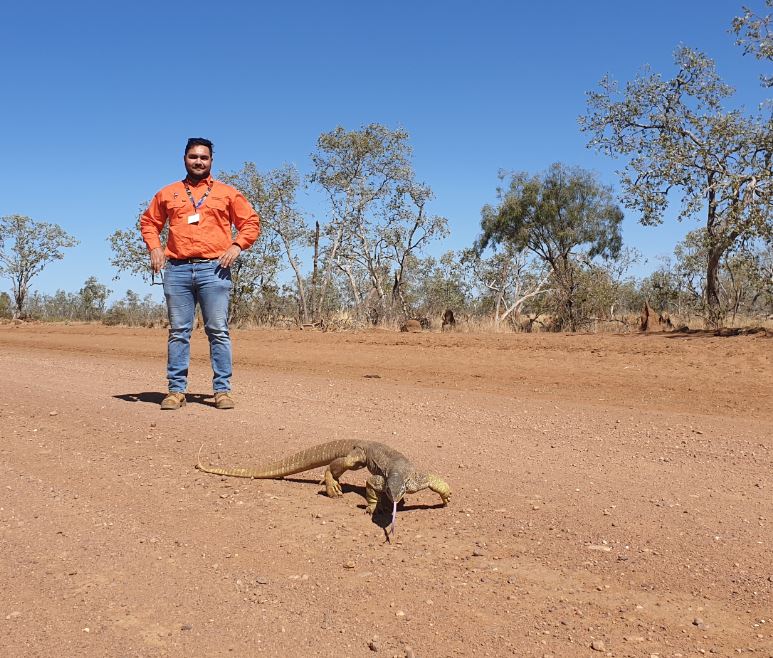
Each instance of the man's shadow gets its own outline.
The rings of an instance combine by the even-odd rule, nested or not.
[[[159,405],[166,395],[164,392],[152,392],[129,393],[112,396],[116,399],[119,399],[128,402],[135,402],[146,403],[155,405]],[[214,406],[214,398],[212,394],[198,394],[186,393],[186,399],[187,403],[200,404],[207,406]]]

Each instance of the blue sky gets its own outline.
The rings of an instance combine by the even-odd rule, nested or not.
[[[188,136],[207,136],[215,142],[214,170],[236,170],[247,160],[264,170],[289,162],[307,173],[317,136],[340,125],[353,130],[373,121],[409,131],[418,179],[428,182],[437,196],[431,211],[448,217],[451,236],[431,249],[434,254],[469,246],[478,234],[481,205],[494,201],[499,169],[539,172],[558,161],[595,170],[603,182],[616,187],[618,163],[586,149],[576,118],[585,111],[585,95],[606,72],[624,82],[647,64],[667,76],[673,75],[672,52],[680,43],[701,49],[715,60],[721,76],[738,89],[737,102],[753,110],[766,96],[758,81],[763,65],[740,52],[727,28],[744,3],[766,14],[763,0],[699,0],[504,2],[437,0],[262,2],[34,2],[9,2],[0,21],[0,52],[4,77],[0,107],[4,156],[0,161],[0,215],[19,214],[60,225],[81,241],[34,280],[32,288],[49,294],[60,288],[76,292],[91,274],[114,290],[113,299],[129,288],[144,294],[152,289],[127,275],[114,282],[106,236],[133,223],[138,206],[162,186],[183,176],[182,149]],[[670,219],[660,228],[640,227],[634,213],[627,211],[623,239],[649,259],[634,273],[646,274],[695,223],[681,225]],[[314,193],[299,195],[302,208],[321,217],[325,211]],[[0,280],[0,290],[10,290],[10,283]]]

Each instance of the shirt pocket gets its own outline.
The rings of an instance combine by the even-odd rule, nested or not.
[[[227,198],[217,197],[211,197],[206,200],[204,205],[201,209],[219,222],[229,222],[229,207]]]
[[[176,225],[186,223],[187,225],[187,217],[192,211],[188,212],[192,206],[184,200],[180,199],[167,202],[166,206],[167,216],[170,227]]]

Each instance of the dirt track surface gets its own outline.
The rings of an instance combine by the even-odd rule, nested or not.
[[[194,340],[189,404],[178,412],[159,411],[164,384],[165,332],[92,326],[0,325],[0,573],[0,654],[11,656],[602,656],[773,656],[773,339],[760,337],[425,334],[235,331],[235,411],[213,409],[206,341],[200,333]],[[320,442],[351,437],[384,441],[448,481],[454,492],[448,508],[430,491],[415,494],[398,516],[396,542],[384,542],[388,519],[364,514],[364,471],[345,473],[342,499],[322,496],[321,470],[273,482],[223,478],[193,469],[200,446],[204,460],[225,465],[250,466]]]

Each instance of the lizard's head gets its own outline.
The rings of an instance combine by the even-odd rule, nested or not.
[[[401,474],[393,472],[388,475],[385,482],[383,491],[391,502],[396,503],[400,502],[404,496],[406,491],[406,484],[405,479]]]

